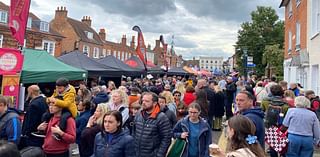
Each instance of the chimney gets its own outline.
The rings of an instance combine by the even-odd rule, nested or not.
[[[156,40],[156,47],[160,47],[160,40]]]
[[[122,45],[126,45],[126,35],[123,35],[122,38],[122,42],[121,43]]]
[[[66,20],[67,19],[67,15],[68,11],[67,12],[66,7],[62,7],[61,5],[60,9],[58,6],[56,11],[55,14],[55,19],[60,20]]]
[[[134,50],[135,46],[135,36],[132,36],[132,39],[130,43],[130,48],[133,48]]]
[[[105,29],[103,28],[102,29],[101,28],[99,32],[99,36],[104,42],[106,40],[106,36]]]
[[[91,26],[91,21],[92,23],[90,16],[83,16],[82,22],[89,26],[90,28]]]

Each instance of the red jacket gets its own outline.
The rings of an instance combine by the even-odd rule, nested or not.
[[[55,116],[50,119],[50,120],[47,127],[46,136],[44,140],[43,149],[45,153],[52,154],[58,154],[66,152],[69,148],[70,144],[74,143],[76,138],[76,129],[75,120],[71,117],[67,119],[67,126],[65,132],[61,138],[63,139],[59,140],[56,140],[52,135],[51,127],[52,127],[59,124],[60,118],[60,117]]]
[[[196,98],[197,97],[193,94],[195,93],[190,93],[186,92],[184,95],[184,96],[183,100],[186,106],[187,106],[193,102]]]

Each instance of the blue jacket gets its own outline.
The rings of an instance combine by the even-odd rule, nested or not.
[[[120,133],[113,135],[113,139],[109,142],[107,141],[107,137],[108,133],[102,134],[101,132],[96,135],[95,140],[94,148],[94,152],[93,156],[96,157],[135,157],[136,153],[135,154],[134,139],[133,137],[129,135],[129,130],[122,130]]]
[[[108,102],[109,98],[109,97],[106,93],[102,92],[101,92],[97,93],[97,95],[93,98],[92,102],[97,105],[101,103],[103,103]]]
[[[19,115],[15,112],[9,109],[4,114],[0,116],[0,139],[3,139],[14,143],[18,145],[20,140],[21,132],[21,123],[19,119]]]
[[[86,126],[91,115],[91,114],[90,110],[86,110],[88,111],[85,111],[81,113],[80,113],[79,117],[76,118],[76,143],[79,144],[80,144],[81,134],[84,129]]]
[[[211,144],[212,140],[211,134],[211,130],[209,125],[205,120],[201,119],[200,120],[200,133],[198,137],[199,137],[199,157],[209,157],[209,145]],[[184,132],[189,132],[189,116],[186,116],[186,117],[180,120],[176,125],[173,130],[174,136],[174,138],[180,138],[183,131]],[[187,157],[188,155],[188,150],[189,145],[187,143],[187,145],[182,156],[183,157]]]
[[[256,128],[256,131],[255,136],[257,136],[259,142],[262,147],[263,148],[264,148],[265,140],[264,142],[265,133],[264,118],[264,112],[260,109],[262,108],[252,108],[254,109],[249,109],[241,112],[241,114],[249,118],[254,124]]]

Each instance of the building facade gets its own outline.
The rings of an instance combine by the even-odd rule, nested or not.
[[[156,40],[155,42],[156,42],[154,49],[153,48],[154,54],[154,64],[160,66],[160,67],[164,67],[166,62],[167,66],[168,64],[168,68],[173,67],[178,67],[182,65],[182,60],[183,60],[181,55],[177,55],[175,51],[172,46],[169,50],[167,46],[167,50],[165,55],[163,46],[160,46],[160,40]]]
[[[285,41],[284,64],[284,80],[291,82],[299,83],[307,89],[310,88],[310,79],[309,58],[309,51],[307,47],[308,38],[307,37],[307,24],[308,10],[307,6],[310,1],[306,0],[282,0],[280,6],[281,7],[285,7]]]
[[[194,67],[199,67],[199,60],[195,59],[195,58],[194,56],[192,60],[187,60],[183,61],[183,66]]]
[[[307,5],[307,12],[308,16],[307,21],[307,45],[309,53],[309,63],[310,75],[310,79],[308,87],[314,91],[315,91],[318,96],[320,93],[320,75],[319,71],[320,59],[319,61],[320,55],[320,35],[319,37],[320,29],[320,0],[310,0]]]
[[[58,55],[61,51],[62,41],[64,38],[62,35],[52,29],[49,25],[49,23],[38,18],[37,16],[30,12],[28,18],[26,31],[24,45],[22,45],[26,48],[46,50],[48,53],[54,56],[58,56]],[[1,47],[8,48],[17,48],[18,44],[18,42],[13,38],[10,30],[8,26],[9,18],[9,6],[1,2],[0,3],[0,49]]]
[[[204,57],[200,56],[199,59],[199,63],[200,69],[205,69],[209,71],[214,71],[216,69],[222,71],[223,69],[223,57]]]

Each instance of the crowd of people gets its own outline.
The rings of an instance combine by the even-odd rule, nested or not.
[[[219,156],[238,157],[262,157],[269,153],[271,157],[284,156],[290,157],[313,156],[314,146],[319,146],[320,136],[319,116],[320,111],[319,107],[320,101],[313,90],[304,90],[299,84],[293,83],[289,84],[285,81],[277,81],[275,77],[258,79],[254,76],[246,79],[235,76],[223,77],[191,77],[187,79],[179,76],[168,77],[164,76],[155,79],[139,78],[122,80],[120,86],[116,87],[114,81],[103,81],[87,83],[81,82],[74,86],[65,78],[61,78],[56,81],[56,88],[51,96],[44,96],[38,85],[32,85],[27,88],[28,100],[25,106],[26,112],[22,121],[17,111],[9,106],[7,97],[0,96],[0,138],[6,141],[0,141],[0,157],[10,150],[3,147],[20,150],[26,154],[31,151],[40,153],[28,153],[33,156],[60,157],[67,157],[71,154],[83,157],[165,157],[172,148],[175,138],[187,142],[181,153],[182,157],[209,157],[211,152],[208,146],[212,143],[212,135],[226,128],[228,143],[227,150],[219,149],[214,155]],[[288,132],[289,143],[286,151],[279,152],[274,148],[265,144],[265,130],[271,127],[277,127],[283,132]],[[70,146],[73,142],[77,144],[77,148],[69,152]]]

